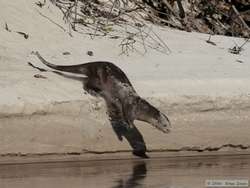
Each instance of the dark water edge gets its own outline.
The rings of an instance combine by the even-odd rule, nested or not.
[[[240,155],[238,156],[221,156],[199,157],[182,157],[162,158],[143,160],[116,160],[72,162],[42,163],[18,164],[4,164],[0,165],[0,188],[51,188],[85,188],[97,188],[101,187],[108,188],[132,188],[136,187],[145,188],[200,188],[205,187],[205,181],[211,179],[229,180],[240,179],[250,179],[250,155]]]

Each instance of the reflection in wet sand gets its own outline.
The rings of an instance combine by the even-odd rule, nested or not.
[[[249,155],[241,156],[225,156],[203,157],[186,157],[164,158],[141,160],[109,160],[99,161],[69,162],[48,163],[24,164],[0,165],[0,188],[66,188],[70,187],[75,188],[103,188],[152,188],[172,188],[176,187],[181,188],[199,188],[204,187],[205,180],[212,179],[250,179],[250,159]]]
[[[113,188],[133,188],[137,187],[141,185],[140,182],[142,180],[146,177],[147,170],[146,168],[146,164],[143,160],[141,163],[135,164],[135,166],[133,166],[133,171],[132,173],[127,180],[124,181],[121,177],[117,182],[117,186],[116,184]]]

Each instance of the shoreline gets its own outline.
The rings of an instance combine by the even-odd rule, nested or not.
[[[216,157],[227,158],[235,157],[250,156],[250,150],[246,151],[236,152],[184,152],[179,153],[171,152],[148,152],[150,157],[147,159],[140,158],[132,155],[131,152],[116,153],[109,154],[107,153],[101,154],[47,154],[38,155],[34,154],[21,156],[8,156],[0,156],[0,165],[14,165],[18,164],[22,165],[29,164],[56,163],[79,162],[84,162],[93,161],[91,162],[99,161],[122,160],[136,160],[140,161],[149,160],[156,160],[167,159],[172,160],[190,158],[194,159],[197,158],[212,158]]]

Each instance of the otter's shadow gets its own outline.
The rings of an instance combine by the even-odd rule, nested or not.
[[[122,178],[121,178],[118,180],[116,185],[111,188],[135,188],[141,186],[141,184],[140,182],[146,177],[147,171],[146,164],[143,160],[143,162],[135,164],[133,167],[133,170],[131,175],[125,180]]]
[[[129,127],[126,122],[122,120],[113,120],[109,119],[112,127],[119,140],[122,141],[124,136],[132,148],[133,150],[133,154],[140,157],[144,158],[148,158],[148,156],[146,154],[146,145],[142,135],[138,129],[135,126]],[[77,76],[71,75],[56,71],[51,71],[63,77],[75,80],[82,82],[84,90],[91,95],[97,97],[102,97],[96,91],[89,89],[88,90],[85,84],[88,82],[88,78],[87,77]]]

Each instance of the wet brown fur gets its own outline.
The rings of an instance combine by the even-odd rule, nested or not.
[[[170,126],[170,123],[167,117],[156,108],[149,103],[138,95],[124,72],[118,67],[112,63],[103,61],[99,61],[86,63],[82,64],[69,66],[55,65],[48,62],[37,52],[34,53],[41,61],[43,63],[49,67],[56,70],[73,73],[86,75],[87,79],[84,84],[84,89],[91,93],[96,93],[104,98],[106,102],[107,106],[108,112],[112,126],[122,125],[129,129],[136,129],[136,135],[139,141],[144,143],[142,136],[140,135],[134,125],[134,120],[146,121],[160,130],[164,132],[168,132],[169,130],[167,126]],[[133,144],[133,140],[130,144],[134,149],[138,146],[138,142]],[[141,149],[146,150],[146,147],[142,147]],[[122,138],[118,136],[121,141]]]

